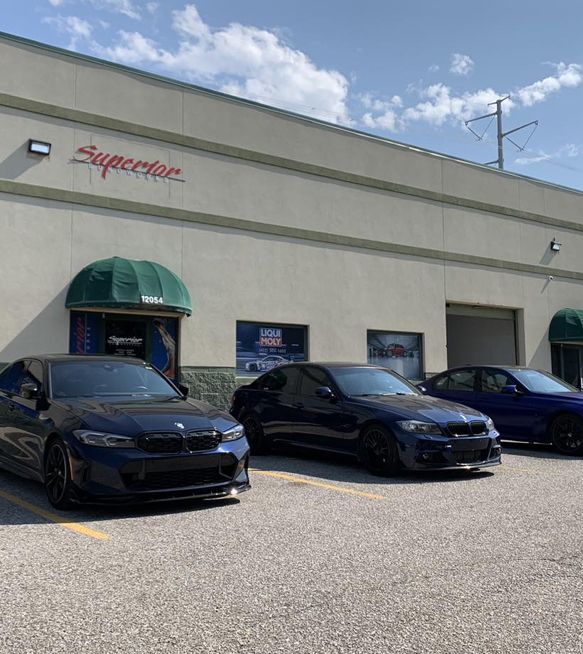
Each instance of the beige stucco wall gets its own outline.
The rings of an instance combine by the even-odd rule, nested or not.
[[[0,362],[34,351],[66,351],[68,347],[68,314],[63,303],[70,279],[90,261],[113,256],[155,260],[179,274],[193,295],[194,315],[182,321],[182,366],[235,366],[235,323],[239,320],[308,324],[311,359],[366,360],[366,329],[424,333],[426,371],[438,371],[446,366],[445,302],[506,307],[520,311],[519,349],[523,363],[551,368],[547,331],[552,314],[566,306],[583,307],[583,279],[567,279],[571,273],[583,274],[583,198],[581,194],[357,134],[107,66],[0,38],[0,59],[13,73],[0,81],[0,120],[0,179],[13,183],[0,197]],[[77,147],[94,143],[102,150],[182,168],[185,182],[158,182],[111,171],[104,180],[96,168],[72,162]],[[139,136],[101,125],[106,117],[165,132],[163,137],[147,130]],[[281,166],[221,151],[220,145],[234,146],[287,161]],[[54,144],[50,158],[37,158],[25,150],[31,136]],[[28,100],[86,113],[43,116]],[[216,144],[214,153],[182,144],[180,136],[195,137]],[[223,217],[249,221],[256,229],[224,227]],[[551,255],[548,244],[554,236],[564,244],[560,253]],[[293,162],[324,168],[316,173],[293,169]],[[408,187],[410,191],[375,187],[374,180]],[[318,241],[313,232],[327,235],[338,243]],[[364,176],[362,182],[346,181],[344,174]],[[277,228],[294,228],[293,235],[277,235]],[[124,202],[144,204],[141,214]],[[388,251],[374,251],[374,243],[387,244]],[[121,202],[121,208],[108,208],[109,199]],[[538,266],[537,272],[521,270],[520,265]],[[198,214],[194,222],[178,212]],[[38,186],[41,197],[30,197]]]

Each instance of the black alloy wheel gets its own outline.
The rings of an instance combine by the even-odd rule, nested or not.
[[[390,476],[396,474],[400,468],[400,460],[396,443],[394,438],[390,432],[385,428],[379,425],[372,425],[363,432],[361,439],[361,453],[362,459],[365,465],[370,472],[377,475]]]
[[[62,510],[70,509],[73,505],[71,501],[71,485],[68,455],[64,444],[59,439],[51,442],[45,458],[44,475],[44,485],[48,500],[56,508]]]
[[[271,444],[266,438],[261,424],[258,418],[253,415],[249,415],[242,420],[242,422],[248,442],[249,442],[251,453],[257,455],[268,454],[271,449]]]
[[[583,454],[583,419],[575,414],[563,414],[556,417],[551,424],[550,429],[551,440],[556,449],[563,454],[572,455],[579,455]]]

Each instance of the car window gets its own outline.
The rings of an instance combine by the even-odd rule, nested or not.
[[[332,382],[328,375],[322,369],[311,367],[305,367],[302,372],[303,372],[300,385],[300,394],[306,396],[315,396],[315,392],[316,388],[327,386],[328,387],[332,387]]]
[[[278,368],[263,376],[260,381],[259,387],[264,390],[283,392],[295,393],[296,391],[299,374],[299,369],[294,367],[288,367],[284,368]]]
[[[150,395],[177,396],[176,391],[164,377],[148,366],[121,361],[97,360],[91,361],[68,361],[51,363],[51,385],[53,398],[63,398],[135,395]]]
[[[25,361],[18,361],[3,370],[0,376],[0,390],[10,393],[16,394],[19,393],[21,383],[25,373]]]
[[[509,375],[502,370],[490,369],[482,369],[481,386],[481,392],[500,393],[504,387],[515,383]]]
[[[476,374],[476,369],[465,369],[463,370],[458,370],[450,373],[437,380],[435,387],[438,390],[460,391],[467,392],[473,392],[475,388]]]
[[[40,389],[43,383],[43,371],[42,364],[37,360],[27,360],[27,368],[22,381],[21,380],[21,384],[26,383],[33,383]]]
[[[338,386],[343,393],[352,396],[387,395],[416,395],[420,392],[405,379],[393,371],[383,368],[352,366],[343,368],[339,367],[333,369],[334,378]]]
[[[433,385],[434,389],[439,390],[447,390],[449,387],[449,383],[450,379],[449,375],[443,375],[436,380]]]
[[[513,370],[515,377],[529,390],[533,392],[548,393],[554,393],[579,392],[578,389],[549,373],[532,369]]]

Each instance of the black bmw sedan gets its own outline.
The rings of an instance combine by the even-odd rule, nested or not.
[[[399,375],[387,369],[368,365],[332,363],[299,363],[279,367],[261,376],[248,385],[240,387],[233,396],[231,414],[243,423],[253,453],[266,453],[275,442],[285,442],[304,447],[346,453],[356,456],[375,474],[391,475],[403,468],[414,470],[441,469],[473,469],[498,465],[502,461],[499,436],[492,421],[481,412],[456,403],[426,396]]]
[[[155,500],[174,498],[219,497],[234,495],[250,488],[247,472],[249,448],[242,426],[229,415],[205,403],[186,398],[187,387],[177,387],[152,366],[134,358],[67,355],[30,356],[12,363],[0,372],[0,466],[26,477],[43,482],[50,503],[57,508],[66,509],[79,502]]]

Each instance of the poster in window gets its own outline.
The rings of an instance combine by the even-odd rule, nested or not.
[[[157,317],[152,320],[151,327],[152,331],[151,338],[151,353],[150,362],[168,377],[174,380],[177,375],[177,345],[178,319],[169,317]]]
[[[368,362],[374,365],[379,365],[393,370],[410,380],[423,380],[422,346],[422,334],[403,333],[376,331],[367,331]]]
[[[294,326],[263,323],[237,322],[236,331],[236,372],[240,375],[251,375],[255,376],[285,363],[307,360],[307,328],[303,326]]]

